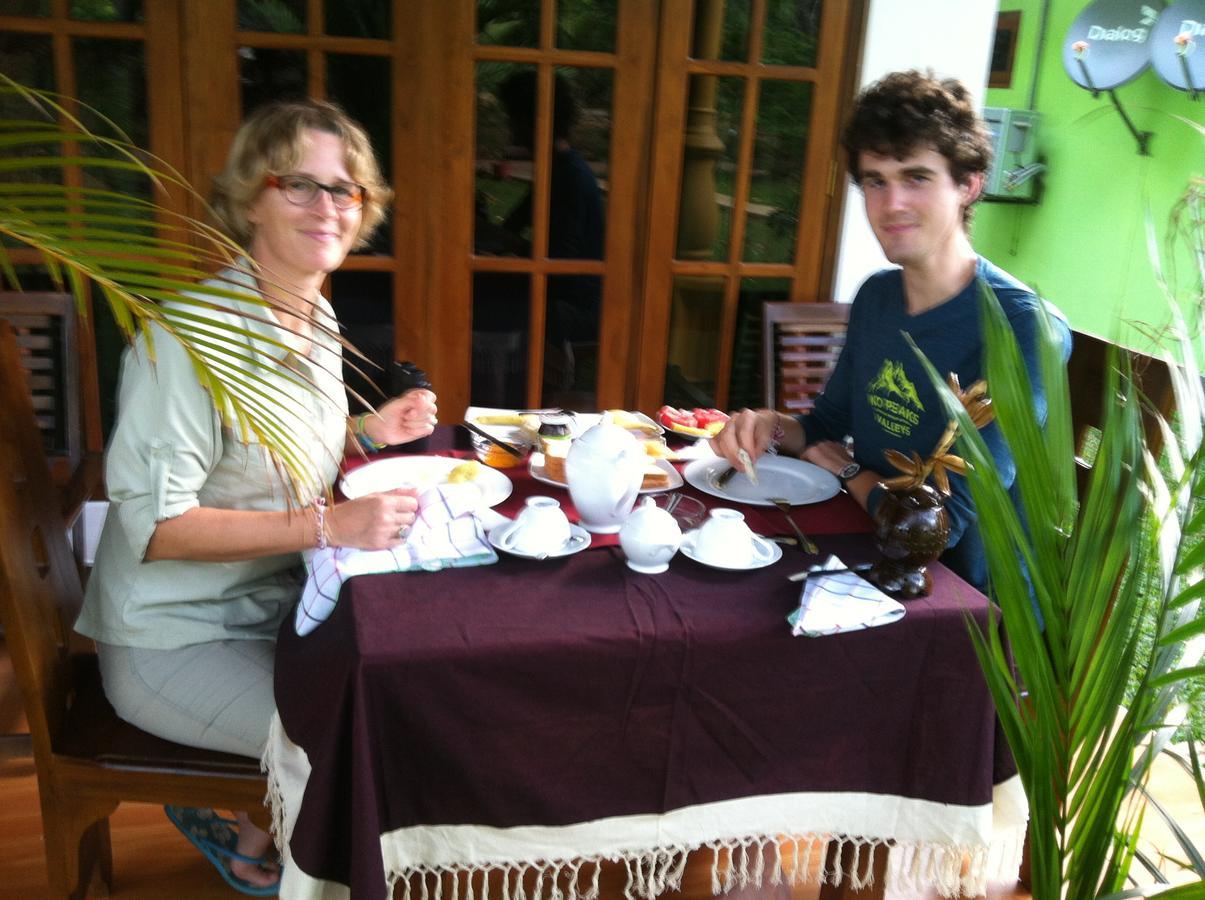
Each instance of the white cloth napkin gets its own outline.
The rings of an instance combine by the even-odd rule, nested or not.
[[[417,517],[405,542],[389,550],[368,551],[342,547],[307,551],[303,556],[307,578],[295,615],[294,626],[298,635],[305,636],[327,619],[336,606],[343,581],[356,575],[415,570],[437,571],[444,568],[482,565],[496,562],[498,557],[486,538],[486,522],[490,527],[506,519],[483,505],[480,489],[472,483],[436,485],[420,494]]]
[[[802,590],[800,606],[788,617],[794,636],[804,635],[816,637],[869,628],[892,623],[905,615],[905,608],[856,573],[848,572],[825,576],[818,571],[807,579]],[[821,569],[846,568],[844,564],[837,556],[829,555]]]
[[[684,446],[674,454],[673,459],[680,461],[717,458],[717,455],[711,447],[709,439],[700,438],[695,441]]]

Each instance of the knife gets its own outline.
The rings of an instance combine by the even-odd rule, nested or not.
[[[725,488],[737,471],[734,467],[729,466],[714,479],[713,483],[714,487],[721,489]]]
[[[861,564],[846,568],[837,568],[827,569],[815,567],[802,572],[795,573],[787,577],[787,580],[793,582],[806,581],[810,576],[832,575],[852,573],[862,576],[872,568],[872,564]]]
[[[503,449],[509,453],[519,458],[524,456],[523,452],[514,446],[491,435],[482,429],[468,422],[463,422],[463,427],[485,439],[491,443]]]
[[[758,481],[756,469],[748,452],[741,448],[738,452],[746,474],[749,478],[751,483],[756,486]],[[738,470],[730,466],[714,478],[713,486],[719,489],[724,489]]]

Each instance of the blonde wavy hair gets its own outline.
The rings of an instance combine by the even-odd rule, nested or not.
[[[220,224],[234,240],[247,247],[254,235],[254,227],[247,219],[248,211],[265,186],[267,176],[294,173],[302,158],[306,131],[313,130],[331,134],[341,139],[345,147],[345,164],[352,180],[365,188],[366,192],[355,248],[364,246],[385,217],[393,192],[383,179],[366,132],[335,103],[312,100],[277,102],[260,107],[240,127],[235,136],[224,168],[214,179],[211,202]]]

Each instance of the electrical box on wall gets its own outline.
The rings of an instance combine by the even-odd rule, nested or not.
[[[1039,182],[1036,176],[1045,170],[1045,166],[1038,161],[1036,133],[1039,116],[1035,111],[995,107],[986,107],[982,113],[991,135],[993,144],[993,159],[984,192],[984,200],[1037,203]]]

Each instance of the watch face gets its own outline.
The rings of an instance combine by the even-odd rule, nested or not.
[[[846,480],[855,476],[860,470],[860,465],[855,462],[851,462],[839,472],[837,477],[841,480]]]

